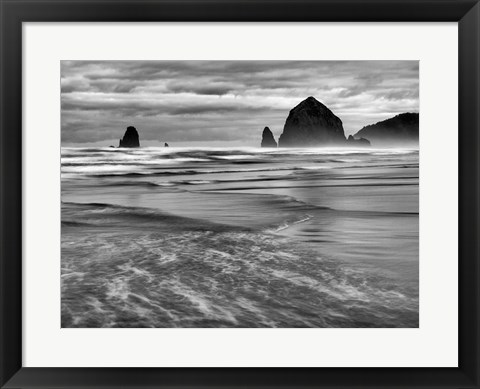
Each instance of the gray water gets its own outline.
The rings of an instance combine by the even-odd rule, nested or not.
[[[418,151],[410,149],[212,149],[166,148],[116,149],[110,148],[62,148],[62,327],[418,327],[418,206]]]

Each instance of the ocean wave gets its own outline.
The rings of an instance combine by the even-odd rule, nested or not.
[[[382,156],[418,155],[418,150],[410,149],[376,149],[372,148],[360,149],[332,148],[308,149],[287,149],[283,148],[274,150],[268,150],[252,148],[236,149],[194,149],[172,148],[165,149],[145,148],[125,150],[119,150],[106,148],[96,149],[76,149],[62,148],[62,157],[67,162],[70,160],[75,161],[95,159],[136,160],[148,161],[153,159],[159,161],[163,160],[196,161],[217,161],[222,160],[226,162],[246,160],[259,160],[257,161],[277,159],[277,160],[297,158],[325,157],[330,158],[336,156],[362,157],[363,156]]]
[[[203,231],[250,230],[246,227],[223,224],[203,219],[183,217],[162,211],[158,209],[141,207],[130,207],[112,204],[102,203],[84,203],[66,202],[62,201],[62,224],[67,227],[73,227],[100,226],[105,227],[114,226],[121,227],[150,228],[154,230],[199,230]]]
[[[309,215],[303,215],[305,216],[301,216],[298,220],[294,220],[292,221],[288,220],[284,222],[279,226],[273,230],[276,233],[287,229],[293,225],[295,225],[307,222],[313,218],[313,216]]]
[[[222,182],[222,181],[204,180],[188,180],[184,181],[180,181],[176,183],[178,184],[187,185],[202,185],[215,183]]]
[[[119,181],[100,183],[96,184],[96,186],[101,187],[109,187],[126,186],[135,187],[166,188],[170,190],[174,189],[175,183],[169,182],[157,182],[143,181],[134,180],[130,181]]]
[[[372,169],[385,167],[392,169],[398,166],[418,168],[418,151],[406,150],[382,150],[374,149],[370,150],[328,149],[282,149],[265,151],[254,149],[234,149],[230,150],[208,149],[177,149],[169,150],[144,148],[114,152],[108,149],[67,149],[62,151],[62,177],[71,178],[75,175],[86,177],[104,178],[122,176],[128,177],[141,176],[191,175],[204,174],[242,174],[269,173],[295,171],[323,171],[339,169]]]
[[[95,177],[108,177],[129,176],[133,177],[150,176],[165,176],[186,175],[209,174],[217,174],[240,173],[272,172],[289,171],[300,170],[303,168],[279,167],[277,168],[268,168],[224,169],[213,170],[211,169],[182,170],[171,170],[149,171],[140,172],[136,171],[132,172],[117,172],[105,174],[104,173],[94,174],[88,174]]]
[[[203,174],[195,170],[178,170],[176,171],[172,170],[167,171],[156,171],[147,172],[149,171],[141,172],[136,171],[132,172],[119,172],[104,174],[87,174],[93,177],[105,178],[108,177],[137,177],[160,176],[167,176],[184,175],[188,175]]]

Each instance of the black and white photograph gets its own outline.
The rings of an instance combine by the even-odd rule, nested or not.
[[[61,328],[419,328],[419,61],[407,60],[369,61],[223,60],[130,60],[107,61],[61,60]]]

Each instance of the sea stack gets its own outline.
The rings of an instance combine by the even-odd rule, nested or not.
[[[123,137],[123,139],[120,139],[119,146],[119,147],[124,148],[136,148],[140,147],[139,136],[139,135],[135,127],[131,126],[129,126],[126,131]]]
[[[273,134],[269,128],[270,127],[265,127],[263,131],[261,145],[262,148],[277,148],[277,143],[274,138]]]
[[[419,140],[419,113],[402,113],[386,120],[370,125],[364,127],[354,135],[355,138],[364,137],[368,138],[373,146],[382,145],[389,145],[402,144],[406,145],[411,144],[417,145]]]
[[[351,135],[350,135],[347,140],[349,146],[369,146],[371,145],[369,140],[365,138],[362,138],[356,139]]]
[[[285,123],[283,132],[279,139],[279,147],[314,147],[338,145],[345,145],[346,141],[342,121],[327,107],[313,97],[309,97],[293,108],[290,112]]]

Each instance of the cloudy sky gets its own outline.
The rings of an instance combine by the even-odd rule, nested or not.
[[[290,110],[308,96],[313,96],[326,105],[342,120],[346,135],[354,133],[366,125],[386,119],[399,113],[419,111],[419,61],[61,61],[62,146],[117,145],[127,126],[132,125],[139,130],[141,145],[162,145],[166,141],[172,146],[258,146],[264,126],[269,126],[277,140]]]

